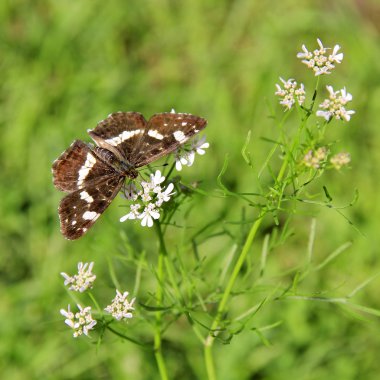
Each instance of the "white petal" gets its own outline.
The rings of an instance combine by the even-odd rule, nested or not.
[[[324,48],[324,47],[320,39],[317,39],[317,42],[321,50],[325,49]]]
[[[176,160],[176,169],[177,171],[181,171],[182,169],[182,164],[180,160]]]
[[[327,111],[322,111],[320,110],[316,112],[316,116],[323,117],[328,121],[329,121],[331,117],[331,113]]]

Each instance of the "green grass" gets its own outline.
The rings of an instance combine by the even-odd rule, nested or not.
[[[341,44],[345,57],[338,70],[323,80],[341,89],[344,85],[355,96],[351,107],[357,111],[348,125],[336,123],[329,131],[329,139],[352,154],[351,170],[327,173],[313,188],[320,193],[325,184],[337,205],[349,204],[358,188],[359,198],[353,207],[343,210],[353,226],[331,209],[301,204],[288,227],[289,236],[284,242],[269,218],[264,221],[234,288],[234,296],[229,302],[231,320],[268,297],[267,301],[242,330],[239,321],[228,327],[236,333],[232,338],[226,331],[214,344],[213,353],[218,379],[376,379],[380,370],[377,357],[380,349],[378,277],[356,293],[350,302],[372,309],[361,310],[336,302],[379,272],[379,221],[380,65],[379,33],[374,1],[363,2],[359,9],[354,1],[317,2],[309,1],[195,1],[41,1],[4,1],[0,3],[0,165],[0,318],[0,372],[3,379],[150,379],[159,377],[152,346],[155,318],[153,312],[146,322],[139,312],[127,327],[128,334],[150,344],[143,348],[108,333],[98,347],[87,339],[73,340],[58,310],[74,302],[63,287],[60,272],[72,273],[78,261],[94,261],[97,280],[95,291],[103,304],[114,296],[115,278],[122,289],[132,291],[136,285],[136,267],[142,267],[138,298],[143,304],[157,288],[153,272],[159,256],[155,230],[142,230],[138,224],[118,222],[124,201],[118,197],[90,232],[79,241],[67,242],[60,236],[57,207],[62,194],[52,187],[50,167],[53,160],[75,139],[89,140],[86,131],[111,112],[134,110],[148,116],[172,109],[201,115],[208,119],[207,136],[211,146],[207,154],[182,173],[184,182],[200,181],[199,187],[210,196],[195,195],[177,211],[181,222],[188,228],[167,230],[166,241],[186,281],[196,281],[195,287],[204,297],[210,285],[219,282],[222,269],[233,251],[240,251],[251,225],[234,224],[244,216],[251,223],[257,212],[235,197],[216,198],[217,178],[228,153],[229,163],[222,182],[235,192],[258,192],[258,181],[240,153],[250,130],[252,135],[248,147],[254,168],[260,168],[273,145],[261,138],[277,139],[277,131],[268,104],[279,118],[283,114],[273,94],[279,77],[295,77],[313,89],[313,78],[295,56],[303,43],[312,49],[318,37],[328,46]],[[170,378],[207,378],[202,348],[185,315],[178,313],[179,319],[168,328],[163,337],[163,352]],[[294,281],[295,270],[305,268],[312,217],[316,218],[313,264],[314,269],[346,242],[353,243],[323,268],[309,272],[297,290],[308,298],[275,298]],[[220,293],[210,293],[209,315],[198,310],[190,314],[193,320],[210,327]],[[264,234],[271,233],[270,249],[266,264],[264,282],[259,279]],[[202,266],[188,245],[187,234],[194,236]],[[326,302],[311,299],[310,295],[330,300]],[[194,288],[187,283],[185,289],[191,293]],[[296,123],[295,114],[289,120]]]

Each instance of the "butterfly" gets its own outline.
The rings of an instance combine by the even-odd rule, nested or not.
[[[138,169],[174,151],[190,138],[205,128],[208,122],[204,119],[191,114],[170,112],[155,114],[147,122],[142,114],[137,112],[117,112],[111,114],[105,119],[98,123],[94,130],[88,130],[88,134],[92,138],[96,145],[89,144],[77,139],[54,161],[52,166],[53,182],[56,188],[68,194],[61,200],[58,211],[60,222],[61,231],[65,238],[72,240],[80,238],[91,228],[99,217],[107,208],[123,186],[126,178],[133,180],[138,176]]]

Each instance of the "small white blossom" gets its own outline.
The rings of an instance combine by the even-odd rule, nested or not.
[[[92,318],[91,311],[91,307],[87,307],[83,308],[78,304],[77,305],[79,311],[74,314],[70,309],[70,305],[68,305],[68,310],[61,309],[60,312],[66,318],[65,322],[68,326],[74,330],[73,336],[76,338],[83,334],[88,335],[89,330],[93,329],[97,322]]]
[[[83,292],[88,289],[92,287],[97,275],[92,274],[92,269],[94,265],[94,262],[89,263],[85,263],[79,262],[78,265],[78,273],[73,276],[70,276],[62,271],[61,275],[65,278],[64,284],[65,286],[70,285],[69,290]]]
[[[135,299],[134,297],[130,302],[127,300],[128,292],[124,292],[123,294],[116,289],[116,297],[111,301],[113,302],[104,309],[113,316],[116,320],[129,319],[133,317],[131,311],[135,310],[134,309],[133,305],[134,303]]]
[[[163,202],[168,202],[170,199],[171,195],[175,194],[176,193],[171,191],[175,188],[174,187],[173,183],[169,183],[169,184],[165,190],[163,191],[158,192],[157,195],[156,206],[160,207],[161,206]]]
[[[141,194],[141,198],[144,203],[147,203],[151,201],[152,199],[151,195],[150,194],[148,189],[144,188],[144,192]]]
[[[182,151],[179,147],[175,153],[175,162],[176,162],[175,166],[177,171],[181,171],[183,166],[190,166],[192,165],[191,158],[188,152]]]
[[[138,216],[141,220],[141,224],[144,228],[145,226],[152,227],[153,225],[153,219],[159,219],[160,215],[160,214],[155,204],[151,203],[149,203],[145,208],[143,212]]]
[[[284,88],[282,89],[280,85],[276,83],[277,91],[274,93],[283,99],[279,103],[284,106],[286,111],[286,109],[291,109],[296,102],[297,101],[299,105],[303,104],[305,100],[305,94],[304,85],[301,83],[297,89],[297,82],[293,79],[289,79],[286,81],[280,77],[281,82],[282,81]]]
[[[130,205],[130,213],[127,214],[120,218],[120,222],[124,222],[124,221],[129,219],[131,220],[139,218],[140,214],[138,210],[140,209],[141,205],[139,204],[134,204]]]
[[[204,135],[202,138],[196,137],[190,144],[186,144],[179,147],[174,153],[175,160],[176,164],[176,170],[181,171],[183,166],[192,166],[194,162],[196,152],[200,155],[205,155],[205,149],[209,147],[209,143],[205,141],[206,137]]]
[[[162,176],[160,170],[155,170],[157,171],[153,174],[150,174],[150,176],[153,189],[154,188],[164,182],[165,178],[166,177]]]
[[[206,153],[205,149],[209,148],[209,144],[210,143],[206,142],[206,136],[204,136],[200,137],[196,136],[191,143],[191,150],[195,152],[200,155],[204,155]]]
[[[344,106],[352,100],[352,95],[346,92],[345,88],[335,92],[332,86],[326,86],[329,93],[329,99],[325,99],[319,106],[322,110],[317,111],[316,114],[318,116],[323,117],[328,121],[332,118],[348,121],[350,120],[351,116],[356,111],[350,110],[346,110]]]
[[[335,154],[330,160],[331,164],[333,165],[335,169],[339,170],[344,166],[349,164],[351,160],[351,157],[349,153],[345,152],[340,152],[342,153]]]
[[[333,49],[332,54],[327,55],[327,51],[332,49],[330,48],[325,48],[322,43],[320,39],[316,39],[320,48],[310,52],[308,51],[305,45],[302,45],[302,52],[298,53],[297,57],[301,59],[303,63],[313,70],[316,76],[324,74],[330,74],[332,69],[336,68],[335,67],[334,63],[341,63],[343,57],[343,53],[337,53],[340,49],[340,45],[335,45]]]
[[[316,151],[310,150],[307,152],[303,159],[303,162],[305,166],[315,168],[313,169],[318,169],[320,168],[322,163],[326,160],[328,154],[328,150],[324,147],[319,147]]]

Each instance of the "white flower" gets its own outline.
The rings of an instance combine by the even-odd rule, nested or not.
[[[134,310],[133,303],[134,305],[135,297],[130,302],[127,300],[128,292],[124,292],[123,294],[116,289],[116,297],[113,299],[111,304],[107,306],[104,310],[111,314],[115,319],[119,320],[125,319],[129,319],[133,317],[131,311]]]
[[[151,201],[152,199],[152,198],[149,192],[149,191],[151,191],[146,188],[144,188],[144,192],[141,194],[141,198],[144,203],[147,203]]]
[[[206,136],[202,136],[201,138],[197,136],[196,136],[191,143],[191,150],[195,152],[200,155],[204,155],[206,153],[205,149],[208,148],[209,148],[209,144],[210,143],[206,142]]]
[[[68,305],[68,310],[61,309],[60,312],[66,318],[65,323],[74,330],[73,335],[75,338],[83,334],[88,335],[89,330],[93,329],[97,322],[92,318],[91,311],[91,307],[87,307],[83,308],[77,303],[78,310],[80,311],[74,314],[70,309],[70,305]]]
[[[331,164],[336,168],[334,169],[340,170],[342,166],[348,165],[350,163],[351,159],[351,157],[349,153],[345,152],[340,152],[342,153],[335,154],[330,160]]]
[[[183,166],[192,166],[194,162],[196,152],[200,155],[205,155],[205,149],[209,147],[209,143],[205,141],[206,137],[204,135],[202,138],[196,137],[190,144],[186,144],[179,147],[174,153],[176,164],[176,170],[181,171]]]
[[[155,174],[150,174],[150,180],[149,182],[143,181],[140,183],[143,189],[143,193],[141,194],[144,202],[146,203],[150,201],[152,199],[149,195],[150,191],[155,193],[161,190],[160,184],[164,182],[165,181],[165,177],[161,175],[161,174],[160,170],[156,170]]]
[[[320,48],[310,52],[308,51],[305,45],[302,45],[302,52],[298,53],[297,57],[301,59],[303,63],[313,70],[316,76],[323,74],[330,74],[332,69],[336,68],[335,67],[334,63],[341,63],[343,57],[343,53],[338,53],[340,46],[336,44],[333,49],[332,54],[327,55],[327,51],[332,49],[330,48],[325,48],[322,43],[320,39],[316,39]]]
[[[286,81],[280,77],[281,82],[282,81],[284,88],[282,89],[280,85],[276,83],[277,91],[274,93],[283,99],[279,103],[284,106],[286,111],[286,109],[291,109],[296,102],[297,101],[299,105],[303,105],[305,98],[305,94],[304,85],[301,83],[297,89],[297,82],[291,78]]]
[[[322,110],[317,111],[316,114],[318,116],[323,117],[328,121],[332,118],[348,121],[350,120],[351,116],[356,111],[350,110],[346,110],[344,106],[353,99],[351,93],[347,93],[345,88],[335,92],[332,86],[326,86],[329,93],[329,99],[325,99],[319,106]]]
[[[181,171],[183,166],[190,166],[193,164],[191,163],[190,162],[190,157],[188,157],[188,152],[182,151],[180,147],[175,153],[175,162],[176,162],[175,166],[177,171]]]
[[[165,178],[166,177],[162,176],[160,170],[156,170],[155,174],[150,174],[151,181],[153,188],[154,188],[164,182]]]
[[[338,50],[339,52],[340,47],[339,45],[335,45],[333,49],[333,53],[330,55],[329,56],[329,61],[332,62],[341,63],[341,62],[343,58],[343,53],[341,53],[337,54]]]
[[[159,211],[157,209],[155,204],[151,203],[149,203],[145,208],[143,212],[139,215],[139,219],[141,219],[141,224],[144,228],[145,226],[152,227],[153,225],[153,219],[159,219],[160,215]]]
[[[89,263],[85,263],[79,262],[78,265],[78,274],[71,276],[63,272],[60,274],[65,278],[64,285],[66,286],[70,284],[69,290],[83,292],[88,289],[92,287],[97,275],[92,274],[92,269],[94,265],[94,262]]]
[[[155,203],[157,207],[159,207],[161,206],[163,202],[168,202],[170,199],[171,195],[175,194],[176,193],[171,191],[175,188],[174,187],[173,183],[169,183],[169,184],[165,190],[157,193],[157,199]]]
[[[138,211],[141,206],[140,204],[134,204],[130,205],[130,213],[127,214],[120,218],[120,222],[124,222],[126,220],[131,219],[131,220],[139,218],[140,214],[139,211]]]

